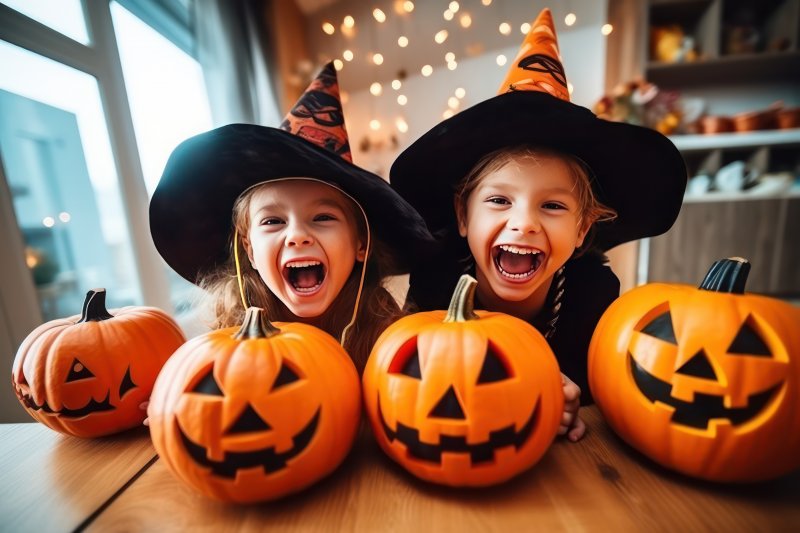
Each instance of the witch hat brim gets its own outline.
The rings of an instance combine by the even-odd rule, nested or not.
[[[433,239],[423,220],[411,205],[394,191],[384,179],[352,163],[336,86],[334,98],[328,99],[336,76],[330,64],[306,92],[279,129],[249,124],[237,124],[221,127],[186,140],[173,151],[150,203],[150,230],[156,249],[172,269],[194,284],[229,261],[232,253],[230,244],[233,231],[233,207],[240,195],[255,185],[286,178],[313,178],[336,187],[351,197],[363,208],[373,235],[388,246],[393,257],[395,270],[389,274],[408,272],[433,244]],[[327,90],[319,91],[322,82]]]
[[[641,127],[599,119],[587,109],[540,92],[510,92],[484,101],[438,124],[398,156],[391,169],[391,185],[420,212],[433,234],[445,229],[455,230],[456,226],[453,198],[456,186],[483,156],[501,148],[525,145],[549,147],[576,156],[585,162],[591,170],[594,191],[600,202],[615,209],[618,215],[614,221],[597,223],[594,243],[599,249],[606,250],[625,242],[665,232],[672,226],[680,210],[686,182],[686,170],[682,157],[671,141],[656,131]]]

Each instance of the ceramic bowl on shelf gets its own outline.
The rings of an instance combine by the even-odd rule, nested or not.
[[[704,134],[715,134],[729,132],[734,130],[733,122],[731,118],[724,116],[714,116],[708,115],[700,118],[700,131]]]

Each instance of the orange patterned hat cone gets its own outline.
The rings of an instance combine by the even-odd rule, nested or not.
[[[338,79],[334,65],[331,61],[319,73],[281,123],[280,128],[333,153],[352,163],[352,158],[340,97]]]
[[[498,95],[514,91],[530,91],[543,92],[565,101],[570,101],[566,78],[563,66],[561,62],[557,38],[551,11],[545,7],[540,13],[527,35],[523,44],[506,78],[498,91]]]

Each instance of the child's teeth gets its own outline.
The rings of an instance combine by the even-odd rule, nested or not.
[[[318,261],[295,261],[293,262],[287,263],[287,267],[292,268],[301,268],[315,266],[322,264]]]
[[[510,245],[500,245],[501,250],[511,253],[522,255],[533,254],[537,254],[541,252],[533,249],[527,248],[521,248],[516,246]]]

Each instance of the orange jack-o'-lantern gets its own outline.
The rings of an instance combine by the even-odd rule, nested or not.
[[[423,479],[441,484],[479,486],[501,482],[529,468],[541,458],[556,435],[562,414],[564,400],[558,364],[546,341],[536,329],[523,321],[505,314],[472,310],[476,280],[464,275],[457,287],[448,311],[425,312],[405,317],[388,328],[378,340],[370,356],[363,377],[365,404],[376,439],[385,452],[408,471]]]
[[[775,477],[800,466],[800,394],[800,310],[775,299],[743,293],[750,263],[736,258],[715,262],[699,289],[682,285],[651,284],[629,291],[612,304],[599,322],[590,345],[589,378],[593,396],[611,427],[625,440],[646,455],[665,466],[693,476],[716,481],[753,481]]]
[[[111,314],[105,309],[105,289],[88,291],[81,315],[50,321],[36,328],[24,341],[18,351],[13,365],[12,380],[18,399],[33,418],[55,430],[80,437],[95,437],[110,434],[141,425],[146,415],[138,406],[148,398],[161,367],[170,356],[185,340],[180,329],[171,318],[162,311],[151,307],[124,307]]]
[[[261,308],[249,308],[241,328],[226,328],[192,339],[177,351],[164,368],[156,383],[148,410],[152,438],[157,452],[177,477],[206,495],[224,500],[246,502],[274,499],[300,490],[327,475],[338,466],[352,446],[360,414],[360,391],[357,371],[347,354],[331,336],[314,327],[299,323],[268,323]]]

